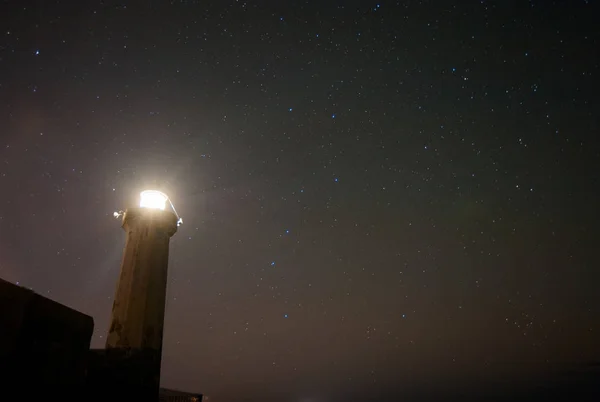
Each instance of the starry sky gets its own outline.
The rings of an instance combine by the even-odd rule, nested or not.
[[[231,1],[156,0],[136,1],[1,1],[0,12],[0,276],[95,317],[92,347],[104,346],[125,236],[112,212],[137,205],[140,190],[154,187],[167,193],[184,221],[171,243],[162,379],[163,386],[209,395],[211,401],[247,400],[313,402],[432,394],[438,392],[476,393],[485,388],[515,389],[596,365],[600,360],[600,309],[598,257],[600,186],[598,164],[600,34],[596,27],[599,7],[596,1]]]

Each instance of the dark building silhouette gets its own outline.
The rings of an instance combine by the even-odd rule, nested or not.
[[[0,279],[0,381],[13,388],[37,386],[48,391],[52,390],[82,388],[85,384],[87,359],[94,323],[91,317],[42,296],[30,290]]]
[[[161,388],[159,392],[159,402],[202,402],[203,396],[202,394],[196,394],[179,391]]]

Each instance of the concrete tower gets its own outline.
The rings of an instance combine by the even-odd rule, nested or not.
[[[164,209],[168,200],[167,196],[157,191],[146,191],[141,194],[140,207],[130,208],[123,214],[122,226],[126,233],[126,243],[112,313],[109,331],[106,344],[106,351],[119,386],[141,397],[152,399],[158,398],[167,282],[169,247],[170,238],[176,233],[179,220],[175,213]]]

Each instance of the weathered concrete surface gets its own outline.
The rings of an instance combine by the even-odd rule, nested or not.
[[[123,218],[123,228],[127,232],[127,236],[119,279],[112,311],[111,323],[106,344],[106,348],[146,349],[161,350],[166,296],[169,245],[170,237],[177,231],[177,218],[172,212],[143,208],[133,208],[126,211]]]
[[[111,322],[106,344],[106,350],[99,361],[89,367],[96,372],[90,376],[90,380],[98,385],[107,384],[131,395],[136,395],[137,400],[157,400],[159,387],[167,281],[169,246],[170,238],[177,232],[177,217],[171,212],[145,208],[133,208],[127,210],[123,217],[123,227],[127,234],[121,270],[112,311]]]

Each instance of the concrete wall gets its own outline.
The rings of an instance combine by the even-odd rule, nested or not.
[[[5,386],[16,387],[20,384],[53,387],[71,387],[82,386],[85,382],[87,359],[94,323],[91,317],[39,295],[31,291],[0,279],[0,381],[5,382]]]

